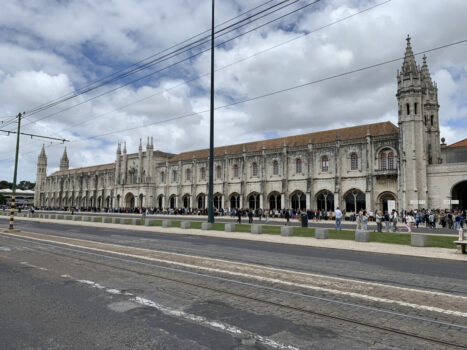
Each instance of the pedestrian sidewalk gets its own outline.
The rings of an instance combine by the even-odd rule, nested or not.
[[[307,237],[284,236],[267,234],[255,234],[239,232],[228,232],[211,230],[189,229],[185,229],[173,227],[166,228],[159,226],[128,225],[104,223],[46,219],[20,217],[15,219],[17,221],[31,221],[88,227],[103,228],[131,231],[141,231],[159,233],[201,236],[208,237],[253,241],[314,247],[321,248],[357,251],[372,253],[386,254],[451,260],[467,262],[467,255],[458,253],[456,249],[424,247],[415,247],[403,245],[371,242],[359,242],[347,240],[323,239],[318,239]],[[6,216],[0,216],[6,222],[10,219]],[[452,241],[456,241],[455,236]]]

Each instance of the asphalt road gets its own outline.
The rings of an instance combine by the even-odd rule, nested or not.
[[[379,300],[400,294],[399,299],[418,305],[440,302],[443,297],[447,300],[439,308],[447,309],[457,304],[466,310],[467,283],[466,264],[459,262],[255,242],[155,233],[32,222],[16,222],[17,229],[47,234],[48,241],[39,242],[32,239],[0,235],[0,349],[89,349],[94,348],[145,349],[373,349],[448,348],[467,331],[465,318],[414,307],[409,308],[403,303],[384,303]],[[325,287],[307,289],[298,284],[283,284],[279,279],[267,282],[268,268],[287,269],[291,277],[298,272],[295,282],[305,284],[303,272],[314,274],[312,280],[331,277],[339,279],[323,281]],[[150,252],[179,253],[171,258],[186,259],[183,266],[160,259],[150,260],[136,257],[140,248]],[[97,251],[53,242],[57,239],[73,238],[103,246]],[[349,290],[365,294],[375,293],[378,288],[382,290],[370,298],[360,298],[345,293]],[[235,268],[236,274],[222,272],[222,261],[232,265],[242,263]],[[400,328],[412,334],[396,333],[374,327],[375,325]],[[128,255],[116,255],[109,244],[128,249]],[[215,258],[210,270],[199,270],[195,265],[204,263]],[[355,322],[343,321],[335,316],[359,321]],[[252,267],[253,275],[248,275],[247,267]],[[440,293],[436,297],[431,300],[431,293]],[[432,339],[446,342],[450,345],[438,343]]]
[[[170,215],[160,214],[156,215],[147,215],[149,219],[187,220],[194,221],[207,221],[207,216]],[[422,233],[458,235],[457,231],[452,229],[440,227],[440,226],[435,229],[428,228],[424,225],[420,225],[418,228],[414,227],[412,232]],[[75,215],[98,216],[126,217],[133,218],[141,218],[142,214],[114,213],[86,212],[75,212]],[[309,227],[335,228],[335,224],[334,221],[324,222],[322,221],[318,223],[309,220]],[[224,223],[235,222],[237,221],[237,217],[223,216],[216,216],[214,221]],[[355,222],[344,222],[342,224],[342,229],[354,230],[356,226]],[[284,225],[285,221],[284,219],[280,219],[276,220],[271,220],[267,225]],[[399,232],[408,232],[404,224],[399,222],[397,226]],[[290,226],[299,226],[302,224],[296,220],[290,219]],[[265,219],[254,218],[254,224],[265,223]],[[44,213],[66,213],[70,214],[70,212],[50,211],[37,211]],[[376,230],[376,225],[371,221],[368,226],[370,230]],[[248,223],[248,217],[242,217],[242,223]],[[385,225],[383,225],[383,230],[385,230]]]

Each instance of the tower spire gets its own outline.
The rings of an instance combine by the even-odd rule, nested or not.
[[[60,171],[67,170],[69,169],[69,160],[67,154],[66,148],[65,146],[64,152],[61,159],[60,164]]]
[[[406,42],[407,40],[406,53],[405,51],[404,61],[402,67],[402,73],[407,75],[411,73],[416,74],[418,71],[416,63],[415,58],[411,45],[411,39],[409,35],[407,35]]]
[[[423,58],[423,63],[421,69],[422,81],[428,83],[431,87],[432,83],[431,74],[430,74],[428,66],[426,60],[426,55],[424,55]]]
[[[40,152],[39,158],[44,158],[46,159],[45,149],[44,145],[42,145],[41,154]]]

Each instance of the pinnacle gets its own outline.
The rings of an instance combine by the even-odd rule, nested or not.
[[[410,41],[411,39],[409,35],[408,35],[406,39],[407,41],[407,45],[403,63],[402,68],[402,73],[406,74],[413,73],[417,73],[418,70],[417,67],[413,51],[411,45]]]

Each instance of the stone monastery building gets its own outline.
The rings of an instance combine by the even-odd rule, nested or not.
[[[214,171],[214,204],[215,208],[312,209],[334,210],[338,205],[348,211],[388,209],[388,201],[395,201],[396,209],[435,208],[449,208],[453,200],[460,200],[453,207],[467,208],[467,139],[450,146],[440,143],[437,84],[432,81],[425,56],[421,67],[417,65],[408,36],[404,61],[401,70],[397,74],[398,127],[389,122],[365,125],[215,148]],[[60,170],[47,176],[47,158],[43,147],[38,159],[35,206],[62,207],[130,208],[138,207],[173,208],[207,208],[209,149],[172,154],[154,150],[153,139],[149,137],[144,151],[141,139],[138,153],[127,154],[126,144],[118,146],[114,163],[69,170],[69,160],[65,149],[60,165]]]

